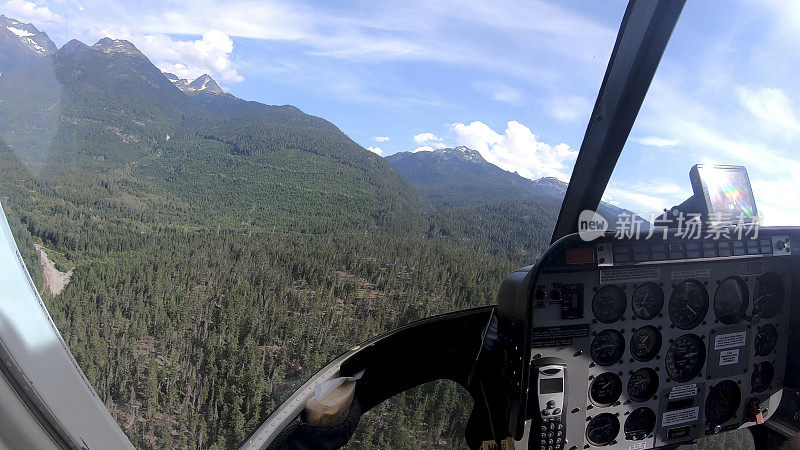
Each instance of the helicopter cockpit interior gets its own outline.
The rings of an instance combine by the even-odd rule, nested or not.
[[[798,252],[791,247],[800,240],[798,228],[757,228],[755,198],[744,167],[697,165],[688,173],[694,194],[647,225],[636,215],[617,222],[617,232],[609,231],[607,219],[594,214],[684,2],[630,2],[570,181],[550,248],[537,262],[510,275],[499,289],[497,306],[461,312],[419,322],[358,346],[332,363],[273,414],[246,442],[244,448],[297,448],[322,444],[334,448],[347,442],[340,435],[351,431],[352,416],[343,422],[345,428],[302,429],[302,399],[326,378],[363,374],[356,383],[354,407],[360,414],[396,393],[434,379],[451,379],[465,386],[475,401],[465,434],[470,448],[532,448],[552,450],[601,448],[635,449],[673,447],[730,431],[754,427],[738,445],[762,448],[793,436],[796,425],[777,412],[792,399],[796,361],[788,350],[796,339],[797,312],[791,308],[797,295]]]
[[[800,359],[790,349],[800,345],[800,227],[758,227],[757,198],[744,167],[698,164],[688,169],[693,196],[649,222],[636,215],[612,218],[595,213],[686,1],[682,0],[630,0],[567,188],[549,248],[537,261],[510,274],[498,289],[496,305],[460,311],[417,321],[355,346],[308,379],[241,444],[242,449],[340,448],[347,445],[363,414],[395,395],[434,380],[450,380],[462,385],[474,400],[465,433],[469,448],[568,450],[603,448],[634,450],[678,446],[737,431],[748,433],[742,447],[768,448],[788,442],[799,430]],[[0,433],[58,448],[126,448],[130,446],[66,347],[27,273],[7,223],[2,223],[0,254],[9,269],[0,276],[17,302],[0,303],[0,318],[17,318],[18,323],[0,327],[0,414]],[[24,353],[32,341],[39,354]]]

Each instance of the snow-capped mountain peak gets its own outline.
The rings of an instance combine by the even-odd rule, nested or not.
[[[164,75],[177,87],[182,91],[189,94],[200,93],[224,94],[223,89],[216,83],[214,79],[207,74],[205,74],[190,82],[188,79],[182,79],[171,73],[164,72]]]
[[[102,39],[91,47],[109,54],[120,53],[131,56],[144,56],[131,42],[121,39],[112,39],[107,37]]]
[[[445,159],[453,158],[457,158],[460,160],[476,163],[486,163],[485,159],[481,156],[479,152],[463,145],[452,148],[443,148],[434,150],[432,154]]]
[[[204,91],[214,93],[223,93],[223,91],[215,81],[208,74],[204,74],[196,79],[188,86],[196,91]]]

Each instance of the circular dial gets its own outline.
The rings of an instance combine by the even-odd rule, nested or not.
[[[705,346],[701,338],[693,334],[685,334],[674,341],[670,346],[667,352],[665,360],[665,365],[668,376],[672,379],[678,382],[685,382],[691,380],[699,374],[705,362],[706,351]]]
[[[744,315],[747,309],[749,301],[747,287],[744,281],[738,277],[729,277],[720,283],[716,290],[714,298],[714,312],[719,322],[727,325],[738,323]]]
[[[663,291],[659,285],[652,282],[648,282],[637,287],[633,294],[631,301],[633,313],[637,317],[644,320],[649,320],[655,318],[660,312],[663,306],[664,300],[664,295]]]
[[[632,334],[630,342],[630,352],[633,358],[639,361],[644,362],[651,360],[657,355],[661,348],[662,342],[661,332],[656,327],[648,325],[640,328]]]
[[[625,350],[625,340],[623,336],[618,330],[608,329],[598,333],[592,341],[590,349],[591,356],[594,362],[601,366],[608,366],[620,360]]]
[[[632,373],[627,385],[627,393],[631,400],[638,402],[643,402],[648,400],[656,394],[659,384],[659,379],[657,373],[652,368],[641,368]]]
[[[757,365],[754,370],[751,377],[751,386],[754,393],[763,392],[771,385],[774,375],[774,367],[770,362],[764,361]]]
[[[784,294],[784,284],[780,277],[775,272],[770,272],[758,278],[753,297],[754,313],[763,319],[769,319],[777,315],[781,308]]]
[[[676,327],[686,330],[693,328],[702,322],[707,312],[709,300],[707,292],[704,286],[699,282],[695,280],[688,280],[680,284],[673,290],[669,302],[668,311],[671,320]]]
[[[622,380],[614,373],[608,371],[597,376],[591,383],[589,392],[591,401],[598,406],[604,407],[609,406],[618,400],[622,392]]]
[[[725,380],[710,388],[705,404],[705,414],[708,423],[712,425],[719,425],[731,419],[735,416],[741,401],[741,392],[736,382],[729,380]]]
[[[765,356],[771,353],[774,349],[777,343],[778,337],[777,330],[775,326],[771,324],[767,324],[758,328],[757,331],[754,344],[756,356]]]
[[[595,294],[593,300],[592,307],[595,318],[601,322],[608,323],[612,323],[620,319],[623,315],[627,307],[627,298],[625,292],[621,287],[614,285],[607,285],[598,290]]]
[[[596,416],[590,420],[586,427],[586,436],[589,443],[595,446],[603,446],[611,444],[615,440],[620,429],[620,425],[616,415],[609,413],[603,413]]]
[[[654,429],[656,424],[656,415],[650,408],[644,407],[640,407],[632,412],[625,421],[624,428],[625,436],[627,440],[639,440],[644,439],[650,436]]]

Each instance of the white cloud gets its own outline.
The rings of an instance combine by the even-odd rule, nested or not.
[[[653,136],[646,136],[648,137],[634,138],[630,141],[636,142],[643,145],[651,147],[657,147],[661,148],[666,147],[673,147],[681,143],[680,141],[675,139],[669,139]]]
[[[387,142],[391,139],[389,137],[377,136],[373,138],[375,142]]]
[[[435,149],[442,149],[447,147],[442,138],[428,132],[418,134],[413,137],[414,142],[420,145],[414,152],[423,151],[432,151]]]
[[[504,134],[497,133],[484,123],[479,121],[474,121],[468,125],[461,123],[453,124],[457,143],[479,151],[487,161],[505,170],[515,172],[524,177],[534,179],[546,176],[553,176],[563,180],[567,180],[577,153],[567,145],[562,143],[554,146],[540,141],[538,136],[533,133],[528,127],[516,121],[509,121]]]
[[[660,196],[643,193],[635,192],[626,186],[622,187],[618,187],[611,183],[604,193],[602,200],[609,203],[631,210],[647,220],[651,217],[656,216],[664,209],[672,206],[670,203]]]
[[[519,90],[503,83],[489,82],[475,82],[471,84],[477,91],[485,93],[493,100],[500,102],[511,104],[519,104],[522,100],[522,95]]]
[[[384,156],[383,150],[381,148],[377,147],[367,147],[367,151],[368,150],[380,156]]]
[[[163,34],[146,35],[136,40],[135,44],[162,70],[173,73],[182,78],[194,79],[205,73],[209,73],[224,82],[241,82],[243,78],[232,65],[230,57],[234,47],[233,42],[227,34],[217,30],[209,30],[203,34],[201,39],[190,41],[175,40]]]
[[[547,102],[546,109],[549,114],[559,120],[572,121],[587,118],[591,115],[593,105],[591,101],[585,98],[577,96],[567,96],[552,99]]]
[[[441,142],[442,139],[429,132],[421,133],[413,136],[413,140],[418,144],[423,144],[427,142]]]
[[[22,0],[7,0],[0,8],[3,12],[3,14],[24,22],[32,22],[35,26],[59,24],[64,21],[59,15],[54,13],[46,6],[40,6],[35,3]]]
[[[681,197],[681,201],[689,197],[692,193],[690,190],[681,188],[678,184],[668,179],[660,178],[647,181],[635,182],[629,189],[633,191],[639,191],[650,194],[663,195],[668,195]]]
[[[612,183],[608,191],[615,200],[622,200],[623,205],[631,209],[647,207],[647,201],[665,208],[684,200],[689,194],[686,173],[693,164],[735,164],[747,167],[759,211],[768,225],[788,225],[800,223],[800,197],[791,186],[800,170],[800,164],[793,149],[800,143],[800,133],[791,130],[794,126],[791,106],[786,98],[794,98],[776,89],[747,89],[733,83],[715,87],[719,91],[710,98],[704,97],[701,89],[695,90],[675,84],[676,75],[668,82],[654,82],[636,125],[639,136],[679,136],[682,151],[651,158],[645,156],[644,152],[627,157],[623,154],[621,162],[632,171],[615,172],[615,177],[623,182],[639,174],[659,173],[685,187],[685,192],[677,194],[652,194],[631,189],[631,184]],[[624,196],[627,191],[653,196],[663,200],[660,204],[649,198],[644,205]],[[611,191],[612,185],[619,190]],[[691,73],[695,68],[687,68]]]
[[[408,0],[400,2],[361,2],[326,5],[314,2],[282,0],[233,0],[222,2],[211,0],[195,0],[191,2],[159,2],[138,1],[135,8],[122,8],[109,2],[95,2],[77,17],[70,17],[71,32],[85,35],[91,27],[106,28],[125,20],[138,35],[199,35],[214,28],[232,37],[291,43],[291,52],[300,55],[321,55],[333,58],[361,61],[371,64],[384,61],[431,61],[472,67],[509,75],[544,87],[568,77],[593,78],[595,69],[602,73],[616,34],[616,23],[609,26],[584,14],[551,2],[519,2],[503,0],[484,5],[477,2]],[[507,100],[514,96],[508,92],[499,92],[496,98]],[[574,68],[568,73],[554,68],[562,64]],[[622,15],[625,5],[614,5]],[[591,71],[581,70],[587,66],[593,67]]]
[[[757,180],[751,180],[753,191],[756,197],[756,205],[760,219],[760,224],[769,226],[774,225],[795,225],[800,224],[800,209],[790,207],[785,200],[788,194],[797,190],[795,180],[786,179],[780,180]]]
[[[770,88],[762,88],[755,91],[743,86],[738,86],[736,90],[739,99],[745,108],[756,117],[771,125],[794,131],[800,130],[800,123],[797,113],[793,111],[791,103],[789,99],[784,92],[778,89]]]
[[[756,170],[774,176],[781,176],[800,173],[800,164],[794,157],[785,155],[780,151],[763,141],[739,139],[725,135],[711,128],[692,122],[681,120],[676,120],[675,126],[681,130],[687,140],[691,140],[697,148],[714,151],[717,158],[722,158],[721,162],[734,162],[747,166],[749,170]],[[706,151],[705,158],[712,160],[713,156]]]
[[[614,205],[629,209],[649,220],[663,213],[663,209],[679,204],[692,195],[692,191],[688,187],[681,187],[672,180],[665,178],[655,178],[651,179],[633,182],[623,181],[611,181],[604,193],[603,200]]]

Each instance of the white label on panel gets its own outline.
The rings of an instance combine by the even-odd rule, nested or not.
[[[680,280],[702,278],[710,278],[710,269],[695,269],[693,270],[686,270],[676,271],[672,272],[671,276],[672,280]]]
[[[746,331],[717,335],[714,340],[714,350],[720,350],[732,348],[741,347],[745,345],[746,341]]]
[[[661,277],[661,270],[657,267],[634,267],[630,268],[624,268],[604,269],[600,271],[600,284],[615,283],[653,281],[658,281]]]
[[[732,350],[724,350],[720,352],[719,361],[719,366],[730,365],[739,363],[739,349],[734,349]]]
[[[691,407],[693,408],[688,408],[664,413],[662,419],[662,426],[670,426],[688,422],[693,422],[698,419],[699,411],[699,407]]]
[[[696,396],[698,391],[697,384],[686,384],[688,385],[677,386],[673,388],[670,392],[669,396],[669,400],[673,400],[691,397]]]

